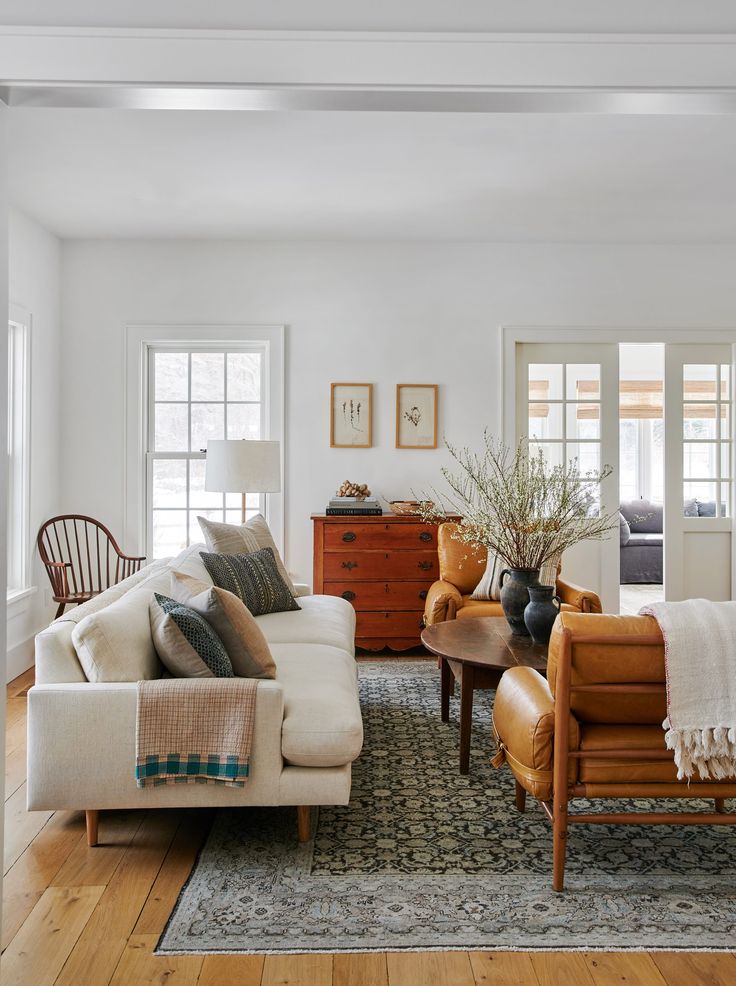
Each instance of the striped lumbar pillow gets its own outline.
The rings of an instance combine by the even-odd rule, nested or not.
[[[214,584],[237,595],[254,616],[300,609],[287,585],[281,576],[277,567],[273,550],[269,547],[249,554],[215,554],[200,552],[201,557]]]
[[[471,595],[471,599],[486,601],[493,600],[498,601],[500,598],[500,576],[504,566],[502,559],[496,553],[489,549],[488,554],[486,568],[484,573],[475,589]]]

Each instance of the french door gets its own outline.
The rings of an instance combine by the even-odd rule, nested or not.
[[[665,351],[664,416],[665,422],[665,466],[664,557],[666,599],[675,600],[700,597],[716,600],[733,599],[732,546],[734,469],[732,408],[733,396],[732,347],[727,344],[666,344]]]
[[[611,474],[599,484],[591,484],[591,491],[600,510],[606,513],[618,510],[618,463],[619,447],[618,424],[618,345],[614,343],[567,344],[519,343],[516,348],[516,439],[528,438],[531,452],[541,451],[547,461],[554,465],[563,464],[577,458],[580,474],[599,473],[605,464],[611,467]],[[619,591],[619,539],[617,530],[603,542],[585,542],[566,552],[562,563],[564,576],[570,580],[598,592],[606,612],[617,612]]]

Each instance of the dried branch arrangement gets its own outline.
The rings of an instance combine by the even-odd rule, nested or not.
[[[576,458],[563,465],[553,466],[546,462],[541,451],[531,455],[526,442],[521,442],[515,450],[492,438],[486,430],[481,453],[445,443],[458,469],[442,468],[442,474],[451,491],[443,497],[432,489],[432,499],[444,505],[438,509],[425,497],[419,512],[425,520],[441,521],[448,512],[462,515],[463,519],[454,536],[463,543],[486,547],[499,555],[512,568],[537,569],[547,560],[585,540],[601,540],[619,526],[618,512],[606,514],[598,508],[599,483],[611,474],[611,466],[606,466],[599,472],[580,473]]]

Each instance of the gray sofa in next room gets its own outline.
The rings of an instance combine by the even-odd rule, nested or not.
[[[639,499],[620,503],[620,582],[624,584],[645,583],[661,584],[663,580],[663,504]],[[692,499],[685,502],[684,513],[686,517],[715,517],[715,501],[703,501]]]

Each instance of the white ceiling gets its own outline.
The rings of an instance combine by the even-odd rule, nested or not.
[[[45,0],[0,0],[0,23],[6,25],[192,28],[435,31],[684,32],[736,31],[736,5],[730,0],[560,0],[399,0],[287,0],[165,0]]]
[[[368,239],[626,242],[736,242],[736,116],[687,117],[430,114],[161,112],[19,108],[8,111],[10,144],[9,174],[11,201],[62,237],[196,237],[309,239]]]

